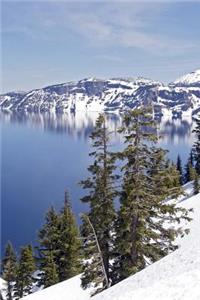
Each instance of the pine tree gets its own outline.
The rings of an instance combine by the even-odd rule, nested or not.
[[[199,193],[200,191],[199,176],[197,172],[195,171],[194,179],[193,184],[193,194],[195,195]]]
[[[69,200],[66,192],[65,195],[65,200],[64,207],[58,214],[52,206],[47,213],[45,219],[45,223],[42,228],[39,232],[39,248],[38,246],[39,257],[38,259],[40,267],[41,272],[40,279],[38,285],[40,286],[44,285],[46,287],[67,279],[80,273],[81,271],[81,245],[78,228],[76,225],[75,218],[72,212]]]
[[[200,174],[200,116],[199,114],[199,118],[196,119],[196,125],[197,123],[195,130],[192,132],[195,132],[196,136],[196,141],[193,146],[193,150],[195,163],[195,168],[199,176]]]
[[[49,251],[48,255],[45,258],[45,263],[43,264],[42,273],[42,281],[45,288],[48,287],[49,287],[59,282],[59,278],[57,270],[57,267],[55,263],[54,258],[52,251]]]
[[[69,196],[67,192],[65,192],[65,200],[63,209],[61,211],[59,218],[59,222],[60,236],[58,246],[58,264],[59,280],[62,281],[70,278],[82,272],[82,259],[81,254],[82,246],[78,229],[75,218],[72,211],[70,203]]]
[[[182,233],[181,229],[166,229],[163,222],[178,222],[181,217],[189,220],[187,211],[172,204],[170,204],[166,201],[169,196],[178,196],[181,192],[178,174],[175,167],[165,160],[165,151],[156,148],[155,144],[157,141],[154,131],[155,126],[152,117],[151,111],[147,109],[135,109],[137,110],[127,112],[123,121],[124,126],[120,129],[124,135],[126,148],[118,155],[125,162],[122,169],[123,175],[123,183],[120,202],[121,204],[116,225],[115,253],[116,257],[114,262],[113,279],[115,283],[144,268],[148,264],[153,262],[167,254],[170,251],[175,249],[176,247],[173,243],[175,236]],[[180,214],[179,218],[176,213]]]
[[[194,180],[195,174],[195,170],[193,166],[193,154],[192,150],[191,150],[187,163],[185,167],[185,171],[184,182],[186,183]]]
[[[21,248],[21,252],[19,260],[18,265],[16,280],[14,287],[14,296],[15,296],[17,300],[28,294],[30,294],[33,286],[34,281],[33,274],[36,268],[35,265],[35,261],[33,255],[33,251],[31,245],[27,245],[27,246]]]
[[[176,167],[179,173],[179,180],[181,185],[183,185],[183,175],[182,162],[179,154],[177,158],[177,163]]]
[[[111,282],[108,279],[104,263],[103,256],[95,229],[89,218],[87,214],[82,214],[82,232],[84,237],[84,243],[85,257],[86,257],[83,268],[83,273],[81,277],[82,284],[83,290],[91,286],[91,282],[93,283],[94,291],[92,294],[92,296],[98,293],[104,289],[109,287]],[[87,279],[90,278],[90,281]]]
[[[93,225],[100,247],[107,279],[110,281],[110,261],[112,254],[112,250],[113,238],[111,233],[113,229],[115,217],[114,200],[116,196],[116,190],[114,186],[118,177],[114,172],[116,168],[115,165],[115,157],[108,149],[110,146],[110,134],[106,126],[106,121],[105,116],[100,114],[96,122],[96,126],[90,137],[92,141],[92,146],[94,150],[90,155],[93,159],[93,163],[89,167],[90,177],[80,183],[84,189],[88,189],[90,193],[81,199],[84,202],[89,203],[90,209],[88,215],[89,219]],[[93,259],[88,262],[84,269],[83,279],[82,283],[85,287],[89,286],[92,281],[96,286],[100,286],[102,290],[108,287],[105,279],[103,282],[99,282],[99,277],[96,273],[96,264]],[[88,259],[87,254],[88,243],[85,243],[86,259]],[[82,234],[84,237],[84,225],[87,226],[85,221],[82,227]],[[97,287],[96,291],[98,291]]]
[[[45,223],[42,228],[39,232],[38,236],[39,238],[38,242],[39,246],[37,247],[39,254],[38,260],[41,272],[40,279],[37,285],[46,287],[52,284],[56,284],[58,281],[57,276],[58,278],[58,269],[59,255],[58,242],[60,238],[60,231],[59,226],[60,222],[59,217],[57,213],[52,206],[47,212],[45,218]]]
[[[2,260],[2,267],[1,265],[2,271],[1,269],[2,278],[7,282],[6,295],[6,299],[8,300],[12,300],[13,298],[13,285],[16,279],[17,262],[17,258],[11,242],[8,242],[5,249],[5,254],[3,259]]]

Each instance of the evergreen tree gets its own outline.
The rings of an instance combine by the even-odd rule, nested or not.
[[[39,257],[38,259],[40,267],[41,272],[40,279],[38,285],[40,286],[44,285],[46,287],[67,279],[80,273],[81,271],[81,244],[78,229],[76,225],[75,218],[72,212],[70,204],[68,197],[66,192],[64,206],[60,213],[57,213],[52,206],[47,213],[45,219],[45,223],[42,228],[39,232],[39,248],[38,246]]]
[[[193,191],[194,195],[198,194],[200,191],[199,176],[197,172],[195,171],[194,179],[193,184]]]
[[[176,167],[179,173],[179,179],[180,185],[183,185],[183,175],[182,162],[179,154],[177,158],[177,163]]]
[[[72,211],[68,194],[69,193],[65,192],[65,199],[64,206],[60,214],[59,219],[59,224],[60,236],[58,246],[58,264],[59,280],[62,281],[70,278],[78,274],[82,271],[82,256],[81,258],[82,243],[81,243],[78,229],[75,218]]]
[[[59,282],[59,278],[57,270],[57,267],[55,263],[54,258],[52,251],[49,251],[47,256],[45,258],[45,262],[42,269],[43,273],[40,276],[42,275],[42,281],[45,288],[53,285]]]
[[[2,260],[2,267],[1,265],[2,271],[1,269],[2,278],[7,282],[6,295],[6,299],[8,300],[12,300],[13,298],[13,285],[16,279],[17,262],[17,258],[11,242],[8,242],[5,249],[5,254],[3,259]]]
[[[115,165],[115,156],[108,150],[110,141],[110,134],[106,126],[106,121],[105,116],[100,114],[96,122],[96,126],[90,137],[92,141],[92,146],[94,150],[90,155],[93,159],[93,163],[89,167],[90,177],[80,183],[84,189],[88,189],[90,193],[81,199],[84,202],[89,203],[90,209],[88,215],[89,219],[93,225],[101,251],[104,266],[106,274],[106,278],[110,281],[110,261],[112,254],[112,250],[113,238],[111,233],[113,229],[115,217],[114,200],[116,196],[116,191],[114,185],[118,177],[114,172],[116,168]],[[95,259],[93,260],[88,260],[88,262],[84,269],[83,279],[82,283],[85,287],[89,286],[92,282],[97,286],[101,286],[101,290],[107,288],[106,280],[99,282],[100,277],[96,275],[97,273]],[[84,226],[88,226],[85,221],[82,227],[82,235],[84,236],[85,231]],[[84,244],[86,252],[86,259],[88,259],[87,255],[88,251],[87,247],[89,242]]]
[[[151,111],[147,109],[135,109],[137,110],[127,112],[124,118],[121,131],[124,135],[126,148],[118,155],[125,162],[122,169],[123,173],[123,183],[121,196],[120,200],[121,204],[116,225],[115,254],[116,255],[113,273],[113,279],[115,283],[142,269],[148,264],[157,260],[176,248],[173,242],[176,236],[183,233],[181,229],[166,229],[163,222],[178,222],[181,217],[189,220],[187,211],[172,204],[165,200],[171,196],[176,196],[180,194],[181,190],[179,182],[179,175],[175,167],[165,160],[165,151],[158,149],[154,145],[157,141],[154,131],[155,126],[152,117]]]
[[[35,270],[35,263],[33,255],[33,251],[31,245],[27,245],[29,246],[22,247],[18,265],[16,280],[14,287],[14,296],[15,296],[17,300],[28,294],[30,294],[34,283],[33,273]]]
[[[191,150],[186,166],[185,169],[185,183],[190,182],[188,181],[193,181],[195,177],[195,170],[193,166],[193,154]]]
[[[193,155],[193,151],[191,150],[189,155],[189,159],[188,159],[190,162],[193,168],[194,162]]]
[[[194,131],[196,135],[196,142],[194,144],[193,149],[195,164],[195,168],[199,176],[200,174],[200,116],[199,114],[199,118],[196,119],[196,123],[197,123],[196,127]]]
[[[93,295],[97,294],[105,288],[107,288],[110,286],[110,282],[107,276],[107,275],[103,259],[103,255],[100,246],[94,227],[89,218],[87,215],[82,215],[82,232],[84,237],[84,246],[85,254],[86,260],[85,258],[83,269],[83,273],[81,278],[83,290],[91,286],[91,282],[93,283],[94,291],[92,294]],[[90,281],[87,279],[90,278]]]
[[[60,238],[60,228],[59,230],[60,222],[59,217],[57,213],[52,206],[47,212],[45,218],[45,223],[40,231],[38,235],[39,239],[38,241],[39,245],[38,249],[39,255],[38,259],[39,267],[41,271],[40,279],[37,285],[47,287],[58,282],[58,271],[59,255],[58,242]]]

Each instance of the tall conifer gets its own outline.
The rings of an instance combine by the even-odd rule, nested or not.
[[[147,109],[138,109],[130,112],[125,115],[121,131],[124,135],[126,148],[118,155],[125,162],[122,169],[123,175],[123,183],[121,196],[120,200],[121,204],[116,225],[115,253],[116,257],[114,264],[113,279],[117,282],[142,269],[148,264],[153,262],[165,255],[171,250],[174,250],[173,240],[177,234],[182,233],[181,229],[176,230],[173,228],[165,229],[164,225],[164,221],[172,223],[177,221],[182,217],[189,220],[187,211],[167,202],[168,196],[176,196],[180,194],[179,175],[174,166],[169,164],[165,159],[165,153],[162,149],[158,149],[154,146],[157,141],[154,131],[155,126],[151,116],[151,111]],[[180,214],[179,218],[177,215],[178,211]]]
[[[81,254],[81,250],[82,245],[80,239],[79,231],[76,222],[75,217],[73,214],[68,193],[66,190],[65,197],[64,206],[60,213],[59,218],[59,227],[60,235],[58,243],[58,264],[59,280],[62,281],[70,278],[80,273],[81,273],[82,259]]]
[[[200,185],[199,181],[200,179],[198,174],[195,170],[194,180],[193,185],[193,194],[195,195],[199,193],[200,191]]]
[[[45,218],[45,223],[42,228],[39,232],[38,236],[39,238],[38,242],[39,242],[38,250],[39,254],[38,260],[41,272],[40,279],[37,285],[46,287],[52,284],[56,284],[58,281],[57,276],[58,278],[58,263],[59,259],[58,255],[59,253],[58,246],[58,242],[60,238],[59,223],[59,217],[57,213],[52,206],[47,212]],[[52,263],[56,265],[52,267]]]
[[[195,168],[199,176],[200,174],[200,114],[199,116],[196,120],[196,124],[197,124],[195,129],[194,132],[196,135],[196,142],[194,144],[193,149],[195,165]]]
[[[179,173],[179,181],[182,186],[183,184],[183,175],[182,162],[179,154],[177,158],[177,163],[176,167]]]
[[[43,285],[46,287],[67,279],[81,272],[81,243],[78,228],[76,224],[75,218],[72,211],[67,193],[65,193],[65,200],[63,208],[58,214],[52,206],[47,213],[45,219],[45,223],[42,228],[39,232],[39,245],[38,249],[39,255],[38,259],[40,267],[41,273],[39,282],[39,286]]]
[[[185,168],[185,174],[184,179],[185,177],[184,182],[186,183],[190,181],[193,181],[195,177],[195,170],[193,166],[193,155],[192,151],[191,151],[187,162]]]
[[[112,234],[115,217],[114,201],[116,194],[114,186],[118,177],[114,174],[115,168],[115,158],[109,149],[110,145],[110,134],[106,126],[106,120],[105,115],[100,114],[96,122],[96,126],[90,137],[92,142],[93,152],[89,153],[93,160],[92,164],[89,167],[90,177],[81,182],[83,189],[87,189],[89,191],[87,195],[80,200],[89,204],[90,209],[88,215],[89,218],[94,227],[101,251],[106,274],[108,281],[110,281],[110,261],[112,254],[112,249],[113,239]],[[88,260],[86,265],[85,265],[83,277],[83,285],[87,286],[92,282],[97,283],[102,289],[107,288],[106,280],[102,279],[102,282],[99,282],[99,276],[96,276],[96,263],[92,260]],[[84,227],[89,224],[84,223],[82,227],[82,234],[84,237],[85,229]],[[87,252],[88,242],[84,244],[86,252],[86,260],[87,258]]]
[[[17,258],[11,242],[8,242],[5,249],[5,254],[3,259],[2,260],[1,270],[2,278],[6,281],[7,285],[6,292],[6,299],[8,300],[12,300],[13,298],[13,286],[16,279],[17,265]]]
[[[28,294],[30,294],[33,286],[34,281],[33,274],[36,268],[35,265],[35,261],[33,255],[33,251],[31,245],[29,245],[22,248],[19,260],[18,265],[16,280],[14,287],[14,293],[15,299],[19,299]]]

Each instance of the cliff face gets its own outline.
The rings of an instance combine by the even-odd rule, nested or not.
[[[165,85],[159,82],[143,78],[131,78],[125,79],[121,78],[104,80],[93,78],[89,78],[74,82],[70,82],[50,86],[40,89],[33,90],[28,92],[12,92],[0,96],[0,108],[5,110],[28,111],[40,112],[49,111],[61,112],[66,111],[99,111],[119,112],[128,109],[133,109],[142,105],[153,105],[155,114],[162,115],[166,114],[181,115],[181,114],[194,115],[200,111],[200,69],[198,71],[188,74],[173,83]]]

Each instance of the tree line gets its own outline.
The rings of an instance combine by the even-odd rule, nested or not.
[[[52,206],[46,214],[45,221],[38,235],[38,244],[35,250],[29,245],[22,248],[18,258],[10,242],[7,244],[1,268],[3,278],[7,281],[6,296],[8,300],[19,299],[33,291],[33,285],[47,287],[80,274],[83,289],[93,287],[93,295],[117,283],[163,257],[177,248],[175,241],[176,237],[188,233],[187,229],[183,230],[179,224],[181,220],[190,221],[189,210],[176,206],[176,199],[183,193],[182,184],[189,181],[194,180],[194,193],[199,192],[200,159],[200,120],[197,120],[197,126],[195,130],[197,138],[183,175],[181,160],[178,156],[177,166],[167,159],[167,152],[159,147],[155,131],[156,125],[153,119],[151,110],[146,108],[125,112],[122,125],[119,131],[122,135],[124,140],[124,148],[120,151],[112,151],[112,134],[106,126],[106,118],[104,114],[100,114],[96,122],[96,126],[90,137],[92,145],[90,156],[93,163],[88,167],[89,177],[79,182],[86,194],[81,200],[89,206],[88,212],[81,215],[82,222],[80,227],[77,226],[72,210],[68,193],[66,191],[63,208],[57,212]]]

